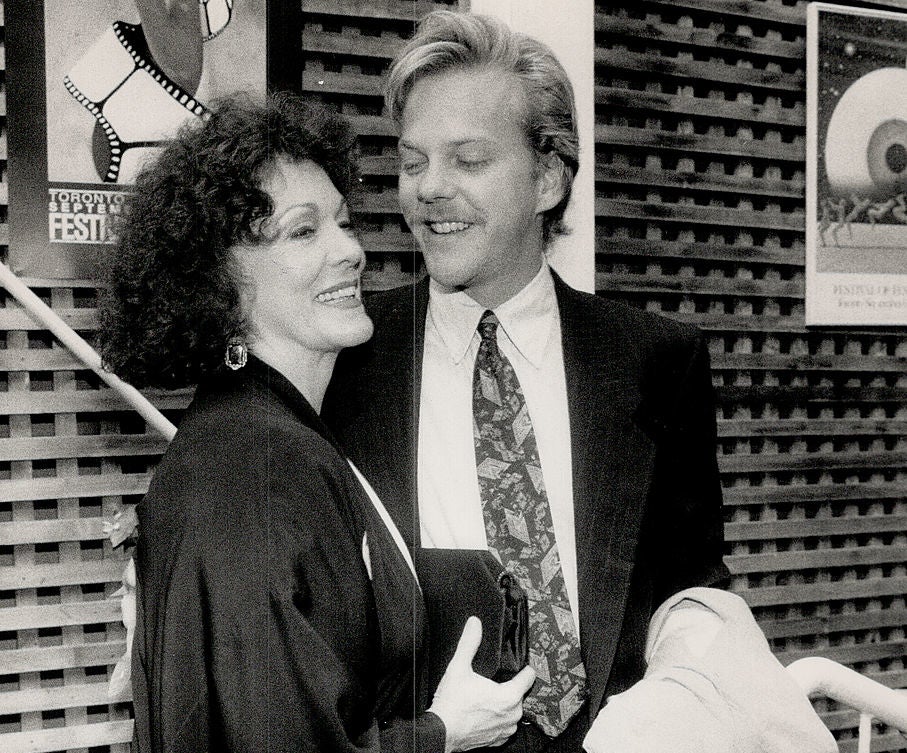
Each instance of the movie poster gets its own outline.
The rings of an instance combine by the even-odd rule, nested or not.
[[[857,9],[815,2],[809,6],[807,33],[808,56],[806,324],[842,325],[907,325],[907,14]]]
[[[138,170],[182,124],[203,120],[213,98],[241,91],[263,97],[267,86],[266,45],[267,0],[200,0],[199,5],[168,3],[164,0],[13,0],[7,3],[7,72],[9,79],[9,151],[10,263],[18,274],[32,278],[91,278],[97,273],[98,263],[114,242],[112,219],[121,212],[124,199]]]

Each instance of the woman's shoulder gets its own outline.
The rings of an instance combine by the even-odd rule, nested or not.
[[[180,425],[171,448],[177,453],[207,463],[210,457],[196,452],[203,447],[230,455],[259,455],[277,449],[279,445],[290,444],[306,451],[299,453],[301,462],[316,461],[332,457],[336,452],[318,424],[318,419],[300,396],[288,396],[267,381],[248,376],[231,374],[200,386]]]
[[[343,460],[327,438],[277,396],[251,385],[241,383],[226,389],[201,388],[181,421],[176,436],[156,469],[143,507],[148,518],[145,526],[161,524],[170,527],[176,519],[190,525],[213,518],[241,526],[263,499],[268,499],[276,512],[290,504],[300,515],[314,508],[323,508],[337,477],[346,470]]]

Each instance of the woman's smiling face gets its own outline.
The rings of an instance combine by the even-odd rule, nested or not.
[[[251,331],[252,341],[266,341],[273,347],[301,347],[316,353],[334,353],[367,340],[372,335],[372,324],[361,302],[360,274],[364,263],[364,254],[350,227],[349,210],[344,199],[323,169],[312,161],[292,162],[278,158],[262,178],[261,187],[270,196],[274,211],[262,224],[261,231],[265,241],[235,248],[234,253],[241,275],[240,289],[243,297],[243,309]]]

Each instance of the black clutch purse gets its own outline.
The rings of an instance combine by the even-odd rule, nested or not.
[[[473,661],[474,672],[499,682],[509,680],[528,664],[528,605],[526,595],[513,576],[486,550],[417,549],[414,560],[426,607],[429,631],[428,672],[428,692],[433,695],[455,650],[467,619],[474,614],[482,621],[482,641]]]

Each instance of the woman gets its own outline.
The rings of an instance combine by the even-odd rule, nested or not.
[[[361,304],[359,278],[365,258],[351,230],[346,197],[356,185],[351,132],[339,117],[286,95],[260,106],[234,101],[219,104],[204,125],[186,128],[140,176],[122,224],[101,326],[102,353],[109,368],[139,386],[175,387],[198,383],[198,389],[139,509],[138,624],[132,661],[139,751],[340,751],[390,749],[454,750],[503,741],[517,724],[522,694],[532,682],[531,669],[500,686],[471,673],[475,625],[470,627],[429,709],[419,682],[425,650],[425,612],[407,551],[379,501],[347,461],[317,414],[339,349],[366,341],[373,328]]]

